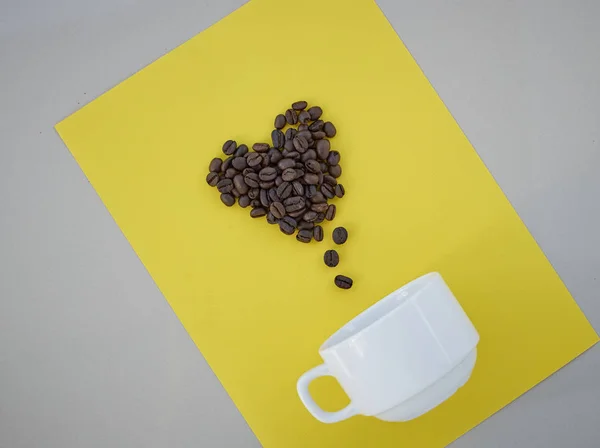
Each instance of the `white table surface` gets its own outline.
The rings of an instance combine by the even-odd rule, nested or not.
[[[234,10],[244,0],[51,0],[0,0],[0,447],[256,447],[260,445],[227,396],[53,128],[54,124],[131,74]],[[600,329],[600,2],[596,0],[425,0],[417,1],[379,0],[384,11],[596,329]],[[600,444],[600,350],[597,346],[453,444],[452,448],[551,447],[590,448]]]

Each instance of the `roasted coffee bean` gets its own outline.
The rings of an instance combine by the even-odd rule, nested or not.
[[[287,157],[287,153],[284,153],[283,151],[287,151],[288,152],[293,151],[295,150],[293,142],[293,140],[286,140],[285,144],[284,145],[284,149],[282,152],[283,157]]]
[[[220,196],[221,201],[227,206],[230,207],[235,204],[235,198],[232,194],[226,193],[222,193]]]
[[[258,198],[260,193],[260,189],[258,188],[251,188],[253,189],[249,190],[248,195],[251,200],[254,200]]]
[[[330,165],[328,169],[329,174],[333,177],[336,178],[340,177],[342,173],[342,170],[340,165]]]
[[[216,186],[220,193],[225,193],[223,194],[229,193],[234,189],[233,184],[231,179],[230,179],[224,178],[226,179],[221,179],[217,184]]]
[[[303,124],[304,126],[310,119],[310,115],[307,111],[303,111],[299,113],[298,118],[299,122]],[[306,129],[308,128],[307,126]]]
[[[305,153],[301,155],[301,160],[302,162],[306,162],[309,160],[315,160],[317,157],[316,151],[313,149],[308,149]]]
[[[310,208],[314,211],[318,213],[325,213],[327,209],[330,206],[326,203],[318,203],[316,204],[312,204]]]
[[[239,174],[233,178],[233,182],[235,189],[242,195],[246,195],[249,190],[249,186],[245,183],[243,175]]]
[[[322,241],[324,236],[323,229],[320,225],[316,225],[313,230],[313,238],[317,241],[319,242]]]
[[[303,177],[304,182],[309,185],[317,185],[319,182],[319,177],[317,174],[311,173],[306,173]]]
[[[236,150],[234,154],[234,156],[239,157],[241,157],[248,153],[248,146],[244,144],[241,144]]]
[[[228,168],[225,172],[224,177],[228,179],[233,179],[238,173],[238,172],[235,168],[231,167],[232,168]]]
[[[242,171],[247,168],[247,162],[246,158],[242,156],[238,156],[233,159],[231,163],[232,167],[239,171]]]
[[[323,194],[327,199],[331,199],[335,197],[335,193],[334,189],[335,188],[330,185],[325,183],[326,184],[321,185],[320,189]]]
[[[259,187],[259,175],[255,173],[248,173],[244,178],[244,182],[251,188],[255,188]]]
[[[323,131],[326,133],[327,137],[331,138],[335,136],[337,131],[336,130],[335,126],[330,122],[326,122],[323,127]]]
[[[308,141],[308,140],[312,138],[312,135],[310,131],[306,130],[302,131],[298,131],[295,137],[295,138],[300,137],[302,137]]]
[[[295,136],[296,136],[297,132],[297,130],[293,128],[288,128],[285,133],[285,137],[286,141],[292,141]]]
[[[286,117],[282,114],[278,114],[275,119],[274,123],[274,127],[277,129],[282,129],[286,124]]]
[[[323,184],[323,181],[324,177],[323,173],[320,172],[318,173],[317,174],[319,178],[318,183],[319,186]]]
[[[303,216],[303,220],[311,223],[315,221],[317,217],[318,213],[313,211],[307,211]]]
[[[269,196],[271,202],[281,202],[281,200],[277,193],[277,189],[273,187],[274,188],[270,188],[268,192]]]
[[[266,167],[261,170],[258,175],[260,180],[265,182],[272,181],[277,177],[277,172],[276,168],[270,167]]]
[[[351,288],[353,284],[353,280],[351,278],[341,275],[337,275],[334,280],[335,285],[340,288],[343,289],[349,289]]]
[[[283,171],[289,168],[291,168],[295,166],[295,160],[290,158],[284,158],[279,161],[277,165],[279,169]]]
[[[329,175],[324,175],[323,181],[324,183],[332,186],[336,186],[337,184],[337,180],[333,177]]]
[[[266,210],[262,207],[256,207],[251,210],[250,215],[252,218],[256,218],[264,216],[267,214]]]
[[[315,160],[308,160],[305,164],[307,170],[312,173],[320,173],[321,171],[320,163]]]
[[[294,150],[295,151],[291,151],[287,154],[287,158],[290,158],[294,160],[299,160],[301,156],[302,155],[298,152]]]
[[[267,143],[254,143],[252,147],[254,151],[258,153],[262,153],[266,152],[270,149],[270,145]]]
[[[305,192],[304,186],[298,181],[294,181],[292,184],[294,192],[297,196],[304,196]]]
[[[305,207],[305,201],[304,197],[300,196],[296,196],[285,199],[283,203],[287,212],[291,214],[292,213],[302,209]]]
[[[245,169],[242,172],[242,174],[245,176],[251,173],[255,173],[255,172],[254,168],[251,168],[249,167]]]
[[[324,254],[324,260],[325,264],[329,267],[336,267],[339,263],[339,255],[337,251],[335,250],[327,250]]]
[[[332,235],[333,239],[333,240],[336,244],[340,245],[345,243],[348,237],[348,233],[346,229],[343,227],[339,227],[335,228]]]
[[[302,131],[308,130],[308,124],[301,124],[298,126],[298,130],[299,132]]]
[[[297,110],[295,111],[300,111],[304,110],[307,106],[307,102],[305,101],[297,101],[292,104],[292,109]]]
[[[294,147],[299,153],[303,153],[307,151],[309,145],[307,139],[302,136],[297,135],[294,139],[293,141]]]
[[[259,199],[253,199],[250,204],[253,208],[260,207],[261,207],[261,204]]]
[[[286,212],[285,206],[280,202],[273,202],[270,206],[270,211],[277,219],[281,219],[285,216]]]
[[[224,160],[221,166],[221,172],[225,172],[226,170],[230,168],[234,156],[230,156]]]
[[[293,189],[292,184],[284,181],[282,184],[277,187],[277,193],[279,197],[283,200],[288,198],[292,193]]]
[[[311,132],[315,132],[323,130],[324,122],[321,120],[315,120],[310,126],[309,124],[309,129]]]
[[[288,216],[287,216],[280,220],[279,221],[279,225],[280,229],[284,234],[289,235],[293,234],[296,228],[296,221],[292,218]]]
[[[273,147],[278,149],[282,148],[285,142],[285,138],[284,133],[280,130],[276,129],[272,131],[271,136]]]
[[[308,229],[302,229],[304,230],[300,230],[296,236],[296,239],[301,242],[305,243],[309,243],[312,239],[313,234],[312,230]]]
[[[296,179],[297,177],[297,173],[295,169],[293,168],[288,168],[283,171],[282,175],[282,179],[285,181],[292,181]]]
[[[282,178],[280,177],[282,176],[278,176],[275,180],[275,186],[278,187],[284,182]]]
[[[221,158],[213,158],[209,165],[209,172],[213,172],[217,173],[220,171],[222,163],[223,162]]]
[[[285,112],[285,116],[286,120],[289,125],[293,125],[297,124],[298,120],[297,112],[293,109],[289,109]]]
[[[270,161],[271,165],[276,165],[283,157],[281,153],[282,152],[275,148],[271,148],[267,154],[268,154]]]
[[[267,216],[267,219],[266,219],[269,224],[276,224],[277,222],[277,220],[271,212],[268,212],[266,216]]]
[[[289,212],[288,215],[293,218],[296,219],[297,219],[301,218],[305,211],[305,207],[301,209],[293,212]]]
[[[261,189],[260,191],[259,198],[261,205],[268,209],[270,205],[270,201],[267,190]]]
[[[311,230],[314,228],[314,224],[311,222],[307,222],[303,220],[301,220],[298,224],[298,229],[301,230]]]
[[[309,149],[316,149],[316,142],[312,137],[308,139],[308,144]]]
[[[340,153],[337,151],[331,151],[328,156],[327,159],[327,163],[330,165],[338,165],[340,161]]]
[[[308,113],[310,114],[310,119],[312,120],[316,120],[320,118],[323,112],[321,108],[318,106],[314,106],[308,109]]]
[[[315,223],[319,224],[323,222],[325,219],[325,213],[319,213],[317,219],[316,218]]]
[[[223,145],[222,150],[224,154],[229,156],[234,154],[235,151],[237,147],[236,142],[232,140],[227,140]]]
[[[311,200],[313,204],[326,203],[327,201],[327,200],[324,195],[320,192],[316,192],[312,197]]]
[[[244,208],[248,207],[250,204],[251,200],[248,195],[243,195],[239,198],[238,202],[241,207]]]
[[[260,166],[263,160],[261,154],[254,152],[250,153],[247,154],[246,160],[249,167],[255,167]]]
[[[297,169],[304,169],[305,167],[303,163],[299,161],[295,161],[295,163],[294,167]]]
[[[234,188],[231,193],[235,198],[239,198],[241,196],[241,192],[240,194],[239,191],[235,188]]]
[[[219,181],[219,177],[218,173],[214,172],[209,172],[206,178],[206,182],[209,183],[207,184],[213,187],[216,186]]]
[[[342,198],[345,194],[345,190],[342,184],[339,184],[335,186],[335,194],[338,198]]]
[[[311,198],[318,192],[316,185],[308,185],[305,189],[305,196],[310,199]]]
[[[318,140],[316,145],[316,149],[317,155],[320,160],[327,160],[328,157],[330,152],[330,144],[328,140]]]
[[[335,218],[336,212],[336,207],[334,204],[330,204],[328,207],[327,211],[325,213],[325,219],[329,221],[331,221]]]
[[[325,162],[321,162],[321,169],[322,173],[326,174],[328,173],[328,169],[329,167]]]
[[[262,154],[261,155],[262,160],[261,164],[261,168],[265,168],[269,166],[270,164],[270,158],[268,154],[266,153],[264,153]]]
[[[259,187],[266,190],[269,190],[275,186],[275,182],[273,181],[260,181],[259,183]]]
[[[326,135],[325,132],[321,131],[316,131],[312,133],[312,137],[314,140],[318,140],[325,139]]]

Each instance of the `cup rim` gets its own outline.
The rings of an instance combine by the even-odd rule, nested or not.
[[[358,337],[370,329],[378,325],[400,309],[417,298],[419,294],[414,294],[401,301],[392,309],[364,327],[355,333],[330,346],[326,345],[337,336],[340,332],[365,315],[375,306],[389,300],[393,300],[396,296],[417,283],[423,282],[428,285],[430,279],[438,278],[443,280],[439,272],[433,271],[420,276],[414,279],[386,295],[355,316],[339,328],[322,343],[319,349],[319,353],[323,353],[328,352],[347,342],[350,338],[354,338]]]

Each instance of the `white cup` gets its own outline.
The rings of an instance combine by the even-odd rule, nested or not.
[[[301,400],[313,417],[324,423],[335,423],[356,415],[372,416],[385,421],[407,421],[422,415],[446,400],[467,382],[475,365],[479,335],[462,308],[440,275],[436,273],[429,273],[411,282],[390,294],[367,309],[334,333],[318,350],[325,363],[308,371],[299,378],[296,387]],[[311,381],[322,376],[332,376],[337,380],[351,400],[348,406],[336,412],[323,411],[310,395],[308,388]]]

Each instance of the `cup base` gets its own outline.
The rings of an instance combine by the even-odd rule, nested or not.
[[[477,355],[477,349],[475,348],[463,359],[464,360],[445,375],[423,391],[396,406],[381,413],[374,416],[380,420],[392,422],[402,422],[414,419],[424,414],[440,404],[449,398],[461,387],[467,382],[470,377],[476,361]]]

